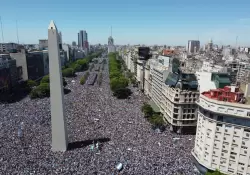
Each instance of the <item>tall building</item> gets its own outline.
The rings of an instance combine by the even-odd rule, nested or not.
[[[82,30],[80,30],[78,37],[79,35],[79,40],[78,38],[79,42],[78,40],[79,44],[78,44],[80,48],[84,49],[85,47],[85,42],[89,41],[88,40],[87,36],[87,32]]]
[[[196,40],[189,40],[188,42],[187,49],[188,53],[197,53],[200,49],[200,41]]]
[[[76,46],[76,42],[74,41],[72,42],[72,46],[76,47],[74,46]]]
[[[170,130],[180,133],[185,132],[194,132],[196,128],[197,116],[197,106],[195,102],[199,97],[198,81],[194,73],[188,71],[180,67],[180,62],[177,58],[173,58],[170,60],[167,78],[164,81],[162,87],[162,93],[161,104],[160,108],[161,112],[164,116],[165,120],[170,124]]]
[[[234,86],[226,86],[223,88],[202,92],[198,101],[197,100],[198,110],[197,128],[194,148],[192,154],[195,159],[195,165],[203,175],[208,170],[214,170],[219,169],[222,173],[230,175],[246,175],[250,174],[250,106],[243,93],[240,92],[238,87]]]
[[[62,33],[60,32],[58,34],[59,44],[59,48],[61,51],[62,47]]]

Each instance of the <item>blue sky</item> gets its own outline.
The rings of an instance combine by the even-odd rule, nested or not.
[[[123,1],[115,0],[44,0],[40,1],[28,0],[2,0],[0,7],[0,15],[2,19],[5,42],[17,42],[16,31],[16,20],[18,20],[19,35],[20,43],[38,43],[38,39],[47,38],[47,30],[50,20],[54,20],[59,30],[62,31],[63,38],[63,42],[68,43],[72,43],[72,41],[77,41],[77,33],[80,29],[87,30],[90,44],[102,43],[106,43],[110,34],[110,26],[113,25],[113,36],[116,44],[155,44],[178,45],[186,45],[188,39],[200,39],[201,43],[203,44],[212,38],[214,42],[220,45],[225,44],[235,45],[236,37],[238,35],[238,44],[245,46],[250,46],[250,0],[235,1],[229,0],[175,0],[127,0]],[[0,42],[2,42],[2,38],[0,34]]]

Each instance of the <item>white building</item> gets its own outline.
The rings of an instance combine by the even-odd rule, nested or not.
[[[214,62],[212,61],[204,61],[200,70],[200,72],[223,72],[223,73],[227,72],[227,68],[226,67],[214,64]]]
[[[198,112],[197,129],[194,149],[193,149],[192,153],[195,159],[195,163],[198,169],[204,174],[207,170],[214,170],[218,169],[223,173],[230,175],[250,175],[250,105],[244,103],[243,93],[240,93],[238,88],[234,86],[229,86],[222,89],[211,90],[202,93],[199,100],[197,101],[198,107]]]
[[[163,64],[158,61],[160,60],[152,59],[150,60],[149,61],[150,68],[151,82],[151,97],[152,99],[159,108],[161,107],[162,93],[162,88],[163,84],[165,81],[167,77],[168,73],[168,67],[164,66]]]

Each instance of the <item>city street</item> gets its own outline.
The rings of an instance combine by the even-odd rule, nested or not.
[[[118,100],[113,97],[109,87],[108,67],[107,64],[103,74],[103,80],[100,88],[96,82],[94,86],[88,85],[80,85],[79,81],[84,72],[77,73],[77,77],[66,79],[68,83],[67,88],[71,90],[70,94],[65,95],[65,109],[68,126],[69,146],[69,151],[64,153],[52,152],[51,147],[50,98],[38,99],[32,100],[28,97],[19,102],[11,104],[0,104],[0,174],[26,174],[74,174],[85,175],[118,174],[115,170],[118,163],[122,163],[123,167],[119,174],[134,175],[173,175],[177,174],[190,175],[194,175],[194,169],[192,163],[191,149],[194,147],[194,135],[178,135],[167,130],[160,134],[152,130],[150,125],[144,118],[140,109],[143,103],[146,99],[138,90],[131,87],[133,94],[129,100]],[[98,144],[98,149],[90,150],[93,140]],[[22,134],[18,133],[18,129],[23,121],[23,130]],[[181,138],[174,142],[173,138]]]

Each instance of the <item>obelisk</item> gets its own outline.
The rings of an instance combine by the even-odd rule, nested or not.
[[[68,144],[67,125],[65,118],[64,105],[64,99],[63,84],[62,77],[61,64],[59,48],[59,44],[58,31],[53,21],[51,21],[48,30],[48,45],[49,59],[50,81],[50,91],[51,111],[51,115],[52,137],[52,150],[55,151],[66,151],[67,149]]]

